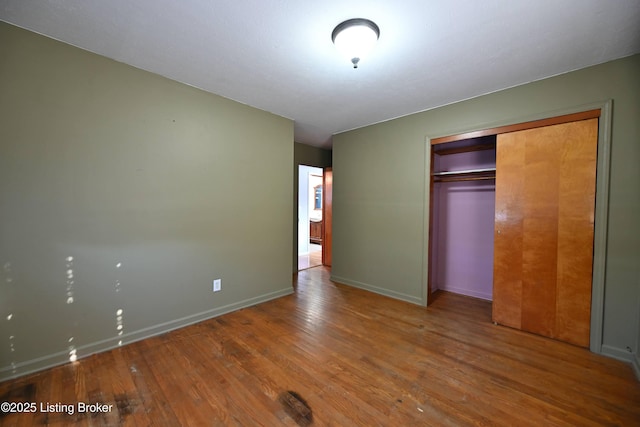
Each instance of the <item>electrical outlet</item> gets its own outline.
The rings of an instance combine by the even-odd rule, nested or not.
[[[217,279],[213,280],[213,292],[217,292],[221,290],[221,279]]]

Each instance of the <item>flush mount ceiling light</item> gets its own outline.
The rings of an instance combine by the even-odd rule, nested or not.
[[[338,50],[353,63],[353,68],[358,68],[359,61],[367,54],[371,51],[379,37],[380,31],[378,26],[373,22],[367,19],[359,18],[355,18],[343,22],[336,26],[332,33],[332,40]]]

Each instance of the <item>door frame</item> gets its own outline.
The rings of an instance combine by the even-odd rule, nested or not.
[[[594,243],[590,337],[590,351],[602,354],[602,342],[604,311],[604,302],[608,225],[612,115],[613,100],[608,100],[568,108],[540,113],[526,117],[512,118],[498,122],[454,130],[440,135],[425,136],[425,177],[424,212],[425,222],[423,244],[422,305],[428,305],[430,293],[430,240],[432,216],[431,212],[432,182],[432,145],[493,134],[504,133],[566,122],[592,118],[594,109],[599,111],[598,135],[595,214],[594,233]],[[571,115],[573,120],[567,120]]]
[[[301,202],[300,198],[303,192],[303,191],[307,194],[303,203],[308,204],[308,200],[310,196],[309,191],[309,179],[311,176],[311,169],[315,169],[317,173],[321,173],[324,177],[324,168],[322,167],[300,163],[296,165],[295,182],[295,217],[297,220],[295,224],[294,266],[294,273],[300,271],[299,264],[301,235],[300,228],[307,231],[301,236],[306,236],[305,240],[308,247],[309,243],[310,215],[308,208],[305,217],[301,218],[300,206]],[[304,170],[307,176],[304,180],[306,187],[304,190],[300,184],[304,177],[300,172]],[[304,224],[301,224],[301,219],[304,219]]]

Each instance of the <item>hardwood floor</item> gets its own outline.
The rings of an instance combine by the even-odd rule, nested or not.
[[[298,255],[298,271],[322,265],[322,246],[318,244],[311,243],[309,253],[305,255]]]
[[[590,353],[585,349],[492,324],[490,303],[442,292],[428,309],[330,282],[327,268],[318,267],[298,273],[295,294],[255,306],[34,375],[0,384],[0,401],[71,405],[75,413],[38,411],[34,414],[0,414],[0,426],[56,425],[99,426],[296,426],[402,426],[417,425],[566,426],[640,425],[640,384],[627,364]],[[78,402],[113,405],[106,413],[78,413]]]

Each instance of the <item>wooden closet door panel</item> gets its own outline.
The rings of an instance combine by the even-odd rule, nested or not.
[[[524,177],[521,172],[524,165],[525,155],[524,145],[518,144],[513,139],[505,139],[496,148],[496,182],[501,182],[500,186],[496,185],[495,204],[494,249],[494,279],[492,313],[492,320],[496,323],[520,329],[521,325],[522,276],[522,235],[523,219],[522,204],[519,196],[524,190]]]
[[[517,327],[518,319],[505,321],[495,312],[503,310],[504,304],[513,304],[513,299],[519,294],[520,329],[525,330],[583,346],[589,345],[596,165],[598,119],[591,119],[499,135],[497,142],[496,207],[496,235],[494,279],[494,322]],[[511,172],[503,175],[501,168],[513,169],[512,163],[501,161],[513,155],[506,152],[513,151],[518,159],[523,159],[518,172],[522,183]],[[513,227],[504,218],[521,217],[521,229]],[[506,181],[516,179],[517,185]]]
[[[554,336],[556,315],[557,247],[558,225],[557,221],[558,213],[559,161],[557,156],[551,155],[557,148],[554,139],[549,137],[547,128],[517,132],[509,135],[518,144],[523,145],[525,150],[525,163],[521,172],[524,176],[524,190],[518,197],[523,205],[522,284],[522,329],[546,336]]]
[[[585,121],[570,123],[563,128],[565,132],[562,137],[565,141],[559,153],[560,162],[558,260],[558,268],[556,338],[588,348],[590,340],[590,323],[594,226],[597,150],[598,118]]]

